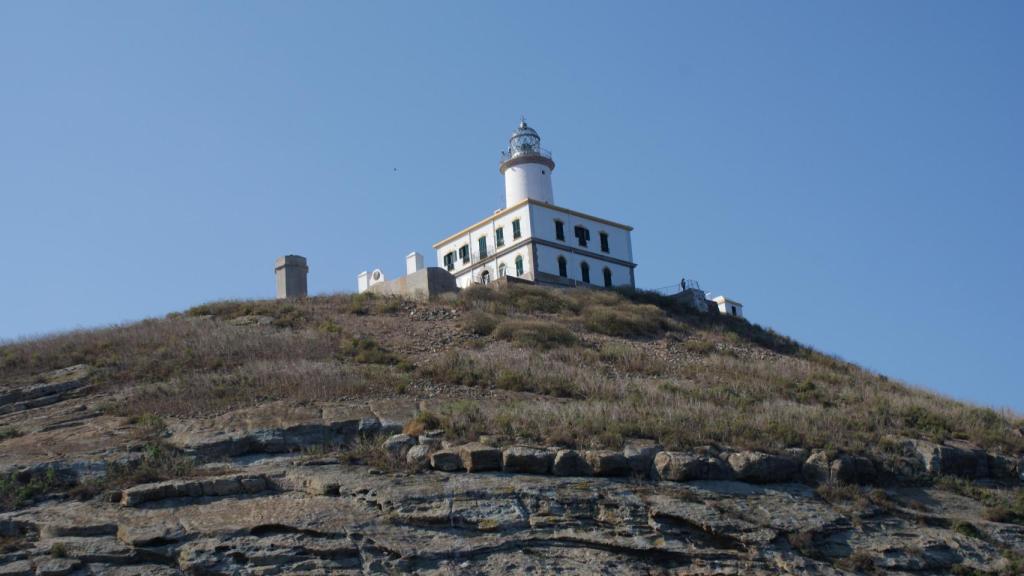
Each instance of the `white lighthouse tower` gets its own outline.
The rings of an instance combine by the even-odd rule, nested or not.
[[[502,152],[501,157],[500,170],[505,180],[506,209],[516,205],[528,199],[548,204],[554,204],[551,174],[555,167],[550,153],[540,147],[540,138],[537,132],[522,119],[519,125],[510,138],[507,150]]]

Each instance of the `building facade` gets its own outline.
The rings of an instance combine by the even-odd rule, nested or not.
[[[487,283],[499,277],[510,276],[540,283],[565,286],[636,287],[631,240],[632,227],[555,205],[551,176],[555,165],[550,153],[540,147],[540,135],[523,121],[510,138],[508,148],[503,152],[499,168],[505,179],[506,206],[488,217],[434,244],[439,266],[452,274],[460,288]]]

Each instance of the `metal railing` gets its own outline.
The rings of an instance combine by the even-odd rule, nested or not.
[[[677,284],[653,289],[653,291],[663,295],[669,296],[677,294],[687,290],[695,290],[702,291],[702,290],[698,281],[691,279],[683,279]]]
[[[523,148],[511,150],[507,149],[500,153],[500,161],[505,162],[519,157],[530,156],[537,156],[549,159],[552,159],[551,152],[538,146],[539,147]]]

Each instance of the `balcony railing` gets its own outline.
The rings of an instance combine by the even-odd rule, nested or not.
[[[510,150],[505,150],[500,153],[500,161],[503,163],[518,157],[531,156],[538,156],[549,159],[552,159],[551,152],[541,147],[535,147],[531,148],[525,148]]]

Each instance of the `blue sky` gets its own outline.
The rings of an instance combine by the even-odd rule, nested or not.
[[[1022,235],[1024,156],[1023,4],[1017,2],[553,3],[515,2],[194,2],[0,2],[0,242],[6,255],[0,278],[0,339],[153,317],[215,299],[272,297],[274,257],[295,252],[309,257],[311,292],[351,291],[358,271],[377,266],[397,276],[407,252],[420,249],[432,263],[431,243],[487,215],[504,201],[497,156],[522,113],[537,128],[558,164],[553,178],[557,203],[633,225],[638,285],[653,288],[674,284],[682,274],[745,303],[750,319],[869,368],[975,403],[1024,411],[1019,358],[1024,350]]]

